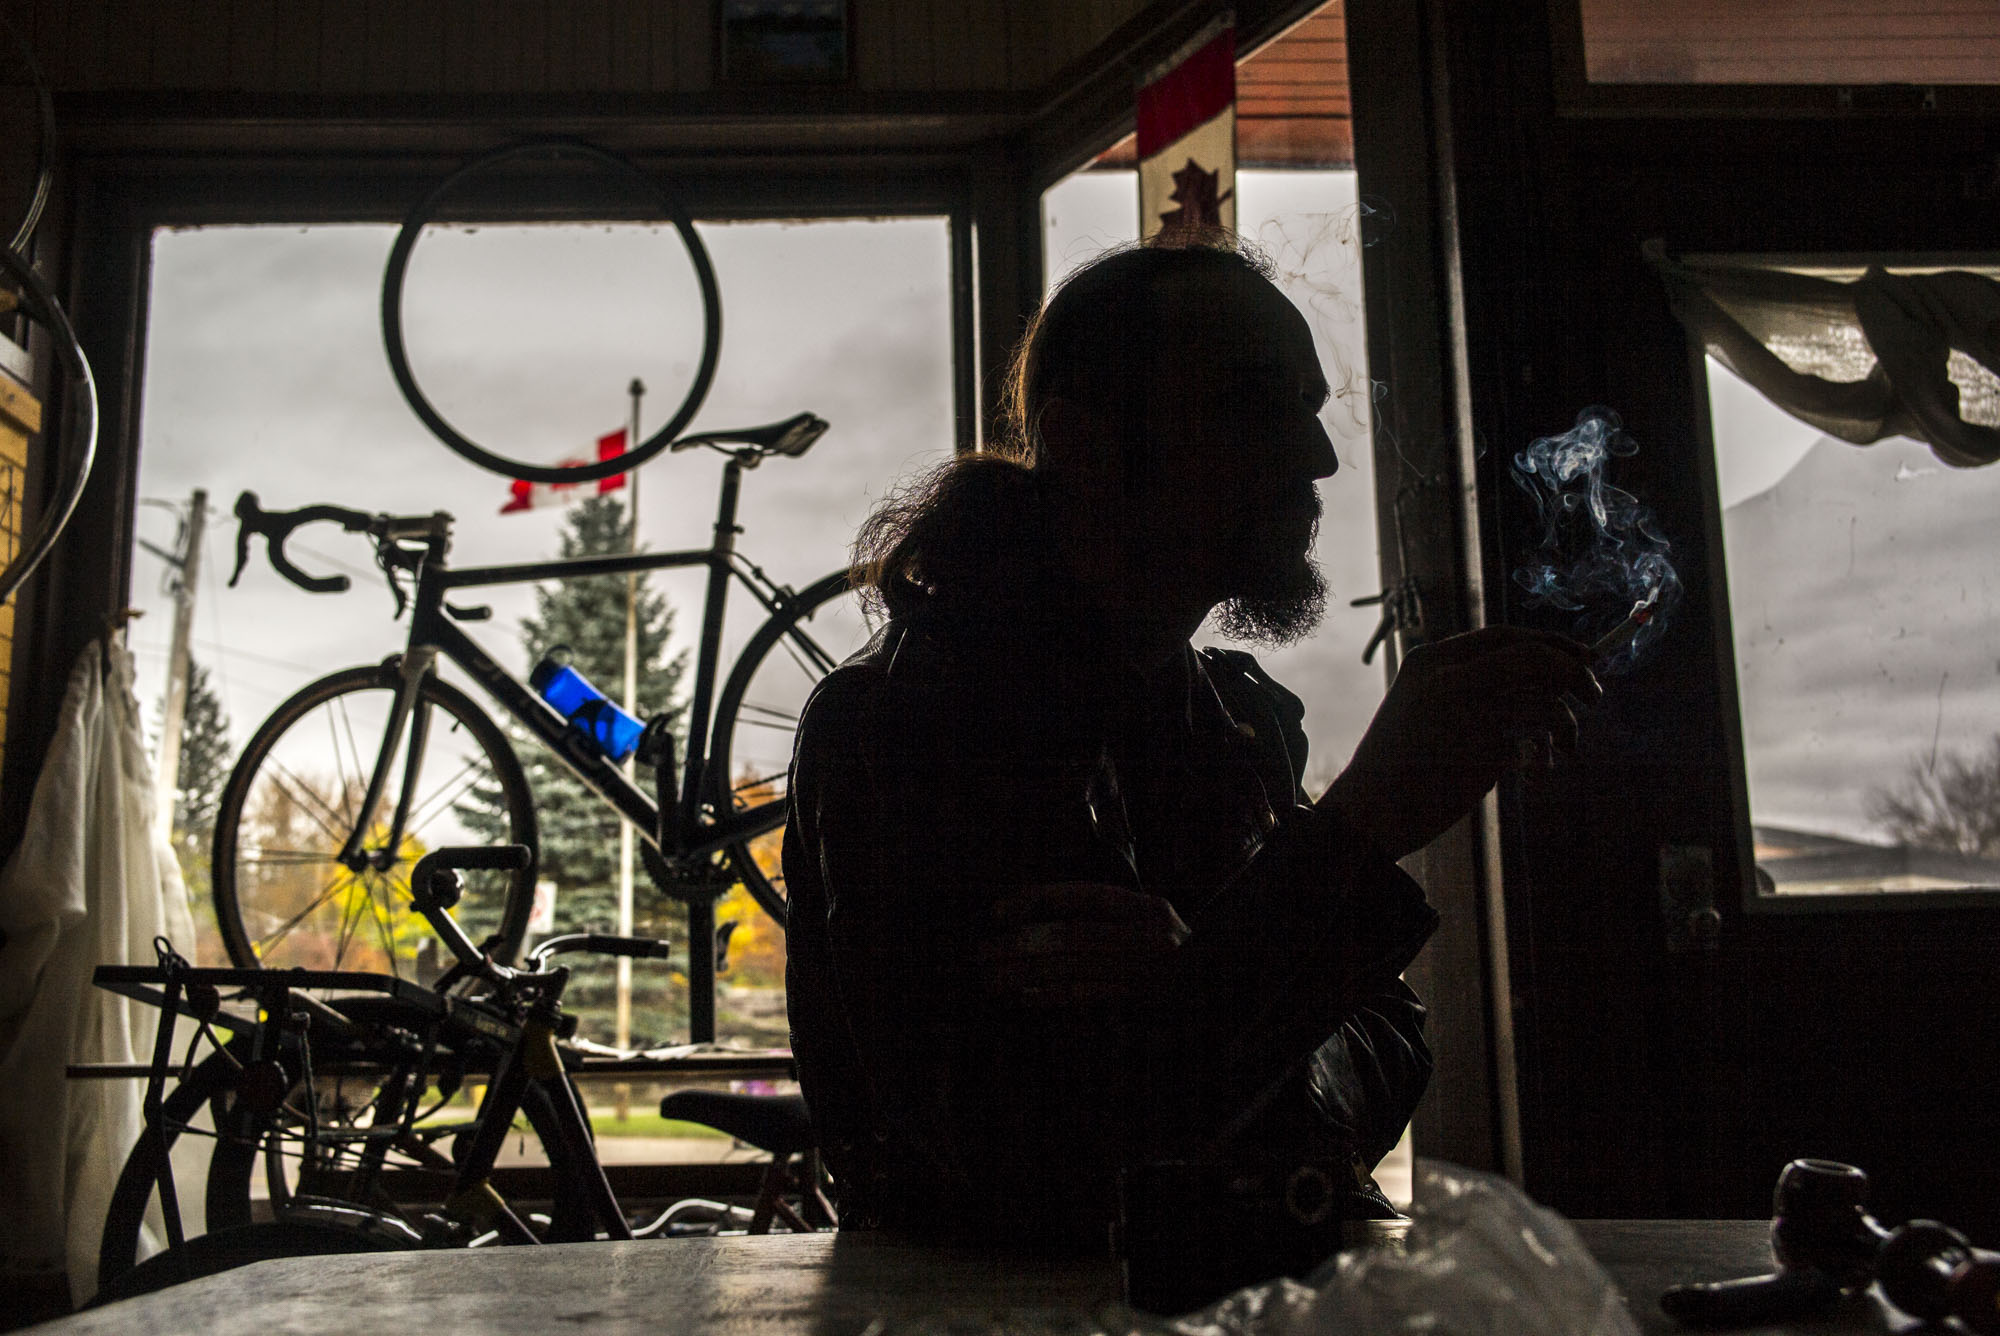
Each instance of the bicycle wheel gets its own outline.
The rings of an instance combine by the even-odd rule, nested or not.
[[[719,816],[736,814],[784,800],[797,726],[808,696],[825,674],[863,646],[874,630],[844,570],[822,578],[797,595],[791,607],[772,616],[746,644],[719,697],[708,768],[714,790],[709,798]],[[780,856],[783,835],[782,814],[774,812],[772,829],[728,847],[732,869],[753,898],[782,925],[785,921],[786,893]]]
[[[99,1291],[137,1266],[145,1214],[155,1191],[163,1165],[158,1141],[143,1133],[124,1163],[107,1208],[99,1249],[98,1280]],[[184,1129],[203,1107],[215,1103],[219,1124],[227,1098],[237,1083],[237,1063],[218,1051],[197,1064],[162,1100],[163,1140],[169,1153]],[[215,1222],[220,1227],[248,1221],[247,1191],[241,1216]]]
[[[355,857],[343,863],[339,855],[356,825],[401,681],[397,659],[335,673],[304,688],[267,719],[245,748],[219,799],[212,853],[212,877],[218,926],[231,960],[238,966],[362,970],[417,978],[420,953],[439,949],[427,923],[410,907],[410,865],[427,850],[449,844],[517,843],[537,848],[536,814],[527,780],[505,736],[466,694],[430,675],[392,759],[387,785]],[[464,894],[453,912],[476,942],[497,936],[494,958],[511,961],[518,951],[532,905],[533,859],[525,870],[462,873]],[[415,753],[417,769],[404,828],[391,848],[391,819]]]
[[[244,1123],[226,1123],[210,1162],[207,1190],[208,1218],[225,1223],[246,1218],[260,1180],[274,1213],[280,1217],[294,1194],[342,1200],[414,1219],[402,1208],[425,1203],[398,1199],[386,1185],[411,1180],[402,1170],[450,1171],[450,1139],[475,1124],[474,1109],[460,1095],[471,1071],[490,1071],[499,1058],[498,1046],[453,1013],[440,1019],[389,996],[337,995],[325,1000],[361,1031],[334,1037],[314,1032],[309,1036],[315,1071],[309,1091],[297,1061],[286,1067],[289,1086],[281,1100]],[[394,1135],[412,1096],[419,1102],[406,1134]]]
[[[383,280],[381,316],[385,347],[392,373],[407,403],[434,435],[466,460],[511,478],[546,483],[578,483],[600,479],[638,467],[665,450],[695,416],[711,384],[719,356],[721,321],[720,299],[712,263],[683,208],[659,183],[629,160],[595,145],[571,139],[542,139],[507,145],[459,167],[412,208],[392,245]],[[447,422],[419,387],[410,366],[404,337],[402,307],[409,260],[422,230],[433,219],[448,195],[468,178],[507,162],[536,155],[554,158],[565,154],[605,167],[628,182],[638,185],[675,229],[689,257],[700,290],[703,309],[703,345],[694,377],[682,402],[654,435],[615,458],[574,466],[546,466],[515,460],[476,444]]]

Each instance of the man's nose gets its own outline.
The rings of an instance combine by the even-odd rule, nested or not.
[[[1338,471],[1339,465],[1338,457],[1324,424],[1315,418],[1313,423],[1310,450],[1312,477],[1316,480],[1333,476]]]

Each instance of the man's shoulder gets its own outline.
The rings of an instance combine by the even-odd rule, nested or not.
[[[865,645],[826,675],[809,694],[801,719],[802,730],[809,724],[823,726],[871,708],[886,687],[888,666],[893,658],[898,627],[892,623],[877,630]]]
[[[865,645],[826,676],[811,692],[802,714],[801,733],[842,731],[859,726],[878,730],[902,720],[950,674],[931,638],[898,621],[891,621],[879,628]]]

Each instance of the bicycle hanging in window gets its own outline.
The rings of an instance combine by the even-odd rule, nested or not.
[[[774,457],[798,458],[828,427],[810,412],[755,428],[672,435],[695,415],[712,375],[720,338],[719,302],[705,250],[677,204],[632,165],[589,145],[511,145],[459,170],[413,210],[392,251],[383,296],[385,339],[398,380],[426,425],[463,456],[516,479],[575,482],[622,472],[665,450],[714,449],[726,457],[711,541],[707,547],[458,569],[449,566],[450,514],[388,516],[323,505],[270,513],[248,492],[238,499],[237,578],[260,534],[276,570],[308,592],[345,590],[346,576],[311,576],[290,562],[283,545],[298,526],[324,520],[370,537],[400,614],[412,614],[406,650],[388,660],[327,675],[286,700],[252,736],[221,794],[211,852],[218,929],[236,965],[375,968],[410,976],[426,934],[409,909],[408,867],[465,803],[499,812],[507,842],[537,848],[534,796],[507,736],[468,694],[438,676],[439,659],[450,661],[639,834],[642,857],[658,888],[689,903],[690,943],[714,939],[714,899],[737,881],[782,925],[787,901],[778,858],[791,731],[810,688],[867,634],[844,569],[793,590],[737,551],[737,509],[743,473]],[[545,153],[577,154],[644,181],[690,253],[703,295],[705,344],[689,395],[659,432],[623,456],[574,468],[515,462],[464,438],[423,401],[404,356],[400,328],[401,281],[415,237],[451,184],[482,168]],[[456,624],[491,615],[449,601],[459,591],[490,586],[705,565],[708,575],[681,758],[661,720],[647,729],[640,760],[653,776],[651,795],[632,782],[590,734],[498,664]],[[525,934],[537,871],[530,867],[469,875],[459,912],[497,961],[514,960]],[[724,676],[721,629],[732,583],[747,591],[767,617]],[[691,1039],[713,1040],[715,952],[689,950]]]

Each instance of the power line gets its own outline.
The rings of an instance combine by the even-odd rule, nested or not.
[[[362,568],[297,541],[295,537],[290,540],[291,547],[302,553],[348,574],[365,578],[374,578],[380,571]]]
[[[221,655],[230,656],[269,666],[295,671],[312,673],[320,671],[322,665],[307,664],[260,654],[214,640],[200,639],[193,642],[199,647]],[[152,643],[138,642],[131,647],[136,651],[162,656],[170,651],[166,648]]]

